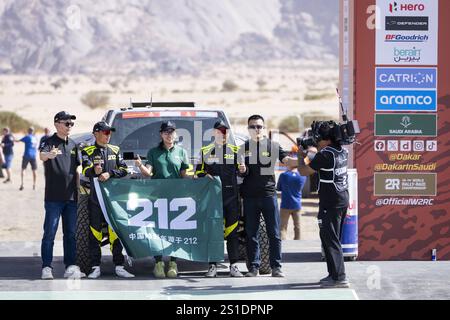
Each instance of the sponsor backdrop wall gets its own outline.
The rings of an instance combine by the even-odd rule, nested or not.
[[[450,260],[450,216],[449,212],[450,178],[450,0],[341,0],[341,87],[351,114],[359,121],[361,132],[358,139],[361,144],[353,146],[353,163],[358,172],[359,251],[359,258],[363,260],[431,260],[432,249],[437,249],[437,260]]]

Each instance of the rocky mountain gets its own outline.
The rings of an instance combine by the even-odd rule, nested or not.
[[[319,60],[338,57],[338,0],[126,0],[100,0],[96,1],[80,0],[1,0],[0,5],[0,73],[86,73],[90,72],[121,73],[188,72],[212,63],[234,61],[266,61],[270,59],[312,59]]]

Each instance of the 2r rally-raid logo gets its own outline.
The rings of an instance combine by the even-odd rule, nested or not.
[[[424,11],[425,9],[425,5],[423,4],[399,4],[396,2],[394,2],[389,4],[389,10],[391,13],[399,11],[410,11],[408,12],[415,11]]]

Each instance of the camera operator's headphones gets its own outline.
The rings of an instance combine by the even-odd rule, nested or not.
[[[314,121],[312,125],[312,135],[316,143],[322,140],[330,140],[334,141],[337,136],[340,136],[340,132],[336,132],[339,131],[339,126],[333,121]]]

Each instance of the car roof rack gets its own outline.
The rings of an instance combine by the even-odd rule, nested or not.
[[[194,108],[196,103],[192,102],[131,102],[131,107],[134,108],[167,108]]]

